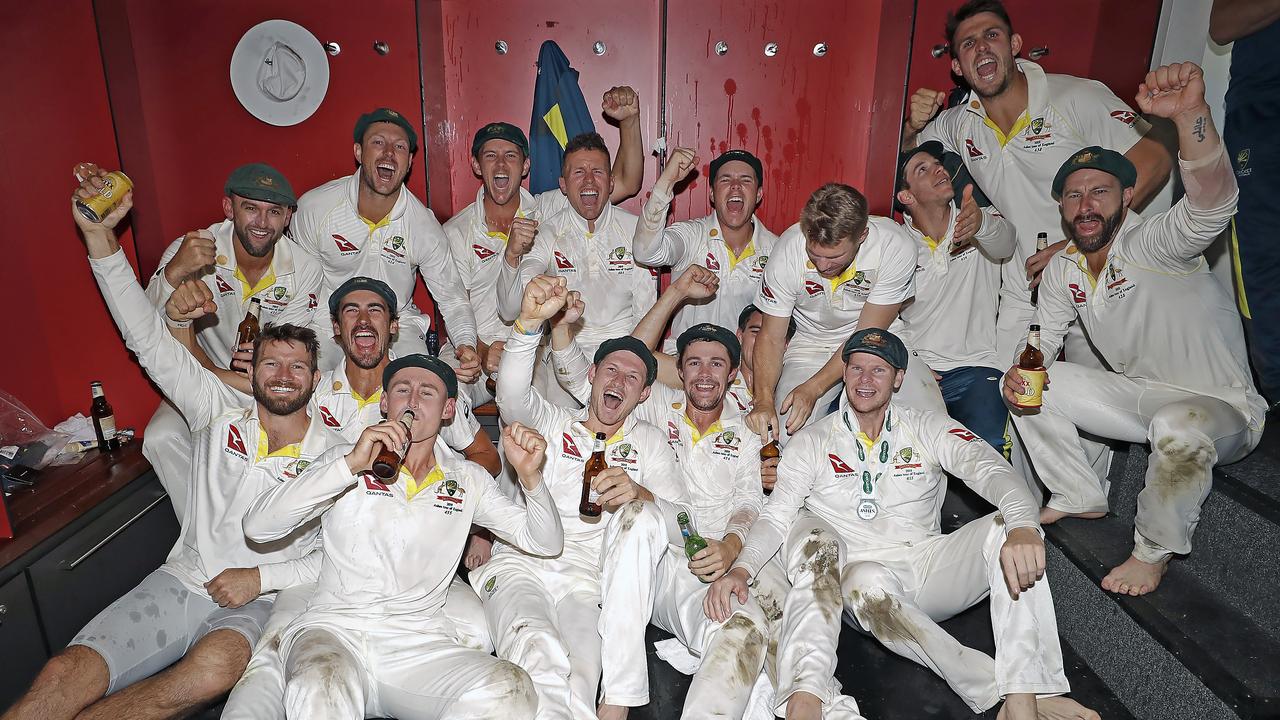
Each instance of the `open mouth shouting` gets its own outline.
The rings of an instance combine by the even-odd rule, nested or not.
[[[606,388],[602,395],[602,403],[605,408],[611,411],[616,411],[620,409],[624,399],[622,392],[614,388]]]
[[[1104,220],[1102,216],[1096,213],[1089,213],[1077,217],[1072,223],[1077,235],[1082,236],[1089,236],[1097,234],[1102,228]]]
[[[505,173],[498,173],[493,176],[493,187],[497,190],[505,190],[509,188],[511,184],[509,175]]]
[[[372,328],[366,327],[356,329],[352,336],[352,341],[353,349],[362,353],[368,353],[373,351],[377,348],[378,335]]]
[[[379,161],[375,166],[375,172],[378,179],[385,183],[389,183],[393,181],[397,170],[396,164],[389,161]]]
[[[999,70],[999,65],[995,57],[991,56],[985,56],[978,59],[974,67],[975,73],[978,78],[985,83],[994,82]]]
[[[594,211],[600,208],[600,193],[598,189],[590,188],[584,188],[579,193],[580,202],[585,211]]]

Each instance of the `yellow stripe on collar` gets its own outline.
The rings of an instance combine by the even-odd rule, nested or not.
[[[413,497],[424,489],[444,480],[445,475],[441,467],[438,463],[423,479],[420,483],[402,466],[400,470],[401,479],[405,482],[406,494],[406,499],[411,500]]]
[[[389,214],[380,220],[375,222],[368,219],[362,216],[358,216],[361,221],[367,226],[370,234],[377,230],[390,224],[390,214]]]
[[[296,459],[300,457],[300,443],[294,443],[280,448],[273,452],[269,452],[269,444],[267,434],[264,429],[260,426],[255,460],[255,464],[267,458],[274,457],[287,457]]]
[[[735,269],[738,264],[744,260],[755,255],[754,241],[751,241],[743,250],[742,254],[738,256],[734,255],[732,248],[729,247],[727,243],[725,245],[730,265],[730,270]]]
[[[268,272],[256,285],[251,286],[241,269],[237,267],[233,276],[242,284],[243,299],[247,299],[270,287],[275,284],[277,278],[273,266]]]
[[[1018,119],[1007,135],[988,117],[983,116],[984,124],[993,130],[999,143],[1002,148],[1007,144],[1009,140],[1016,136],[1029,125],[1030,121],[1029,114],[1025,111]]]
[[[849,267],[838,276],[829,280],[830,285],[833,293],[843,284],[852,281],[857,274],[856,263],[851,263]]]
[[[366,398],[362,397],[353,387],[350,392],[352,398],[356,400],[357,404],[359,410],[363,410],[369,404],[380,401],[382,396],[382,389],[378,387],[370,397]]]
[[[695,445],[703,438],[723,431],[722,423],[718,420],[709,427],[705,433],[701,433],[693,422],[688,418],[687,414],[682,414],[681,417],[685,424],[690,428],[692,441]]]

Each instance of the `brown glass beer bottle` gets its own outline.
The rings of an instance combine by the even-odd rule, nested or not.
[[[583,475],[583,483],[579,511],[582,516],[589,518],[595,518],[600,516],[602,512],[602,507],[599,502],[599,493],[592,488],[592,479],[608,466],[605,459],[605,433],[596,433],[592,454],[584,468]]]

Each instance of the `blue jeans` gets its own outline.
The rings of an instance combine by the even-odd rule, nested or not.
[[[939,383],[948,414],[984,440],[1003,455],[1005,443],[1005,433],[1008,411],[1001,393],[1002,371],[987,367],[973,366],[938,372],[942,377]]]

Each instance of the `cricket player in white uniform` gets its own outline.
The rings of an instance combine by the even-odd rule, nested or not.
[[[741,360],[741,344],[732,331],[706,322],[685,331],[677,340],[678,360],[658,353],[659,375],[673,371],[680,390],[655,381],[648,398],[633,411],[641,420],[666,431],[668,444],[675,450],[691,506],[694,528],[709,544],[690,559],[678,546],[670,546],[663,528],[654,526],[647,538],[649,566],[634,569],[632,593],[645,601],[613,608],[611,612],[631,614],[631,621],[622,625],[642,637],[650,621],[675,635],[702,663],[686,696],[683,717],[741,717],[767,654],[767,646],[787,588],[780,564],[773,564],[765,582],[756,583],[752,597],[725,623],[710,622],[703,609],[705,583],[722,576],[736,558],[746,533],[762,506],[762,468],[759,438],[742,422],[747,408],[728,399]],[[692,264],[664,293],[636,329],[635,336],[651,348],[659,343],[672,312],[687,300],[712,297],[718,289],[716,273]],[[579,345],[567,337],[568,347],[558,347],[556,341],[567,338],[558,319],[552,335],[558,372],[566,368],[573,374],[562,382],[579,399],[589,392],[588,363]],[[634,686],[647,688],[647,667],[642,662],[626,669]],[[570,298],[568,312],[580,315],[581,299]],[[771,488],[776,461],[769,466]]]
[[[484,469],[459,457],[436,440],[441,423],[452,414],[458,384],[451,368],[438,358],[417,354],[399,358],[385,368],[382,409],[391,418],[414,410],[411,428],[393,420],[365,428],[358,442],[327,453],[308,473],[263,492],[244,516],[244,533],[255,542],[272,542],[319,517],[324,550],[317,589],[304,612],[281,634],[280,651],[285,669],[284,701],[287,718],[351,718],[392,716],[406,720],[434,718],[533,718],[537,700],[528,676],[521,668],[463,644],[443,606],[473,521],[528,552],[549,556],[561,551],[563,533],[554,502],[539,473],[545,441],[529,429],[513,424],[504,434],[508,456],[519,474],[527,508],[512,503]],[[397,478],[383,482],[369,471],[383,447],[406,448]]]
[[[696,263],[715,273],[719,281],[717,293],[710,298],[688,303],[677,312],[664,351],[674,352],[675,337],[694,325],[705,322],[732,328],[741,309],[754,300],[777,237],[754,214],[763,197],[762,165],[759,159],[745,150],[730,150],[713,159],[709,166],[710,196],[714,212],[706,217],[675,223],[664,228],[676,185],[685,179],[696,167],[697,157],[692,149],[678,147],[671,155],[663,172],[654,185],[636,227],[634,249],[636,261],[651,266],[671,266],[674,277]]]
[[[1004,700],[1000,718],[1032,720],[1038,717],[1098,717],[1060,694],[1068,691],[1049,588],[1044,576],[1045,552],[1037,520],[1037,503],[998,452],[945,414],[908,408],[893,401],[893,392],[902,385],[909,354],[902,342],[890,332],[872,327],[853,334],[843,348],[845,390],[839,410],[795,435],[783,456],[777,485],[731,571],[708,589],[707,606],[712,619],[722,619],[747,595],[748,581],[780,547],[793,588],[786,600],[779,643],[778,711],[795,720],[814,717],[831,698],[842,610],[893,652],[932,668],[978,714]],[[972,606],[990,594],[996,659],[960,644],[936,624]],[[939,529],[947,482],[946,472],[958,477],[999,510],[944,536]]]
[[[944,101],[944,92],[921,88],[910,99],[910,112],[903,131],[904,149],[933,139],[960,156],[976,183],[996,207],[1017,229],[1017,247],[1003,267],[997,335],[997,355],[1004,360],[1017,351],[1031,319],[1030,289],[1053,254],[1065,246],[1059,214],[1053,199],[1044,192],[1060,165],[1078,149],[1096,144],[1126,154],[1140,170],[1135,203],[1140,208],[1165,183],[1172,165],[1167,151],[1153,138],[1144,137],[1150,126],[1100,82],[1066,75],[1048,74],[1036,63],[1015,57],[1022,48],[1022,37],[1014,32],[1006,9],[999,0],[970,0],[949,15],[946,30],[954,74],[962,76],[971,90],[960,104],[938,113]],[[1046,231],[1051,244],[1045,252],[1036,253],[1036,235]],[[1086,343],[1068,350],[1080,356],[1088,352]]]
[[[889,328],[897,319],[900,306],[914,294],[916,250],[910,237],[892,219],[868,216],[866,198],[855,188],[832,182],[816,190],[803,208],[800,223],[785,231],[768,264],[754,303],[765,315],[756,350],[753,392],[756,402],[747,420],[750,428],[764,439],[772,433],[784,440],[802,427],[828,413],[831,403],[840,395],[840,347],[853,331],[869,327]],[[944,405],[935,381],[927,366],[913,353],[902,402],[912,406],[943,410]],[[795,341],[786,346],[784,334],[793,315],[797,326]]]
[[[527,669],[539,694],[539,718],[573,718],[580,720],[621,716],[627,707],[647,703],[647,684],[637,684],[627,669],[644,665],[645,643],[625,625],[632,617],[617,608],[643,600],[633,594],[633,576],[646,562],[649,534],[664,526],[670,541],[682,544],[676,513],[690,509],[675,457],[664,432],[633,417],[632,409],[647,397],[657,371],[651,352],[634,337],[615,338],[599,346],[591,373],[593,392],[587,407],[573,412],[549,403],[530,387],[543,323],[564,308],[571,294],[563,277],[537,276],[531,282],[503,354],[497,381],[497,402],[505,420],[529,425],[549,439],[544,474],[565,528],[564,552],[548,557],[534,557],[498,543],[491,561],[471,573],[471,582],[483,601],[498,655]],[[607,466],[590,484],[606,514],[593,519],[579,515],[585,464],[591,457],[598,433],[603,435]],[[597,707],[597,685],[603,686],[603,697]],[[609,649],[602,660],[601,646]]]
[[[1013,416],[1040,477],[1052,494],[1040,520],[1046,524],[1065,516],[1098,517],[1108,509],[1107,490],[1080,469],[1084,463],[1075,428],[1127,442],[1150,442],[1152,450],[1144,489],[1139,493],[1132,555],[1102,580],[1103,589],[1137,596],[1155,590],[1172,554],[1188,554],[1203,501],[1210,491],[1213,465],[1240,460],[1258,444],[1267,406],[1253,385],[1241,324],[1230,296],[1211,274],[1202,252],[1228,224],[1235,211],[1239,189],[1205,100],[1202,73],[1192,62],[1159,67],[1140,86],[1136,100],[1143,112],[1172,120],[1178,132],[1180,174],[1187,194],[1168,211],[1145,219],[1130,210],[1138,171],[1124,156],[1098,147],[1083,149],[1065,162],[1051,185],[1073,243],[1046,268],[1035,321],[1041,326],[1041,347],[1050,382],[1040,412]],[[1114,372],[1054,361],[1068,323],[1076,319]],[[1012,369],[1005,379],[1006,398],[1024,385]]]
[[[571,206],[543,222],[538,229],[538,239],[528,248],[508,248],[507,261],[502,263],[497,292],[499,315],[505,319],[515,319],[520,310],[524,289],[532,278],[542,273],[565,278],[570,290],[580,293],[588,309],[581,319],[576,338],[590,354],[606,339],[628,334],[656,300],[657,279],[651,270],[636,263],[631,249],[638,217],[611,204],[608,200],[613,186],[609,164],[609,151],[598,134],[585,133],[572,139],[565,149],[560,186]],[[548,351],[542,352],[534,385],[547,400],[564,407],[577,407],[577,402],[556,383]],[[517,266],[511,263],[511,256],[522,250]]]
[[[1003,453],[1008,413],[1001,396],[1002,369],[1007,359],[997,357],[995,328],[1000,281],[1000,263],[1012,255],[1016,241],[1014,226],[992,207],[980,207],[971,179],[951,177],[943,159],[948,155],[939,142],[931,141],[900,154],[896,199],[904,214],[903,230],[916,242],[915,296],[902,307],[900,337],[921,356],[936,377],[949,415],[979,435],[994,448]],[[953,153],[948,162],[959,162]]]
[[[327,301],[334,333],[345,355],[343,365],[322,375],[311,402],[311,410],[327,426],[342,434],[348,443],[356,443],[365,428],[382,422],[382,376],[390,361],[390,339],[396,332],[394,309],[399,306],[392,290],[382,281],[358,276],[343,283]],[[272,613],[241,680],[235,685],[222,710],[223,720],[267,720],[284,718],[284,669],[279,654],[279,636],[304,609],[315,588],[314,584],[291,587],[278,595]],[[459,394],[452,419],[441,424],[438,439],[494,476],[500,471],[500,460],[491,440],[465,405],[465,394]],[[453,622],[461,644],[487,652],[493,650],[480,600],[465,581],[455,577],[448,591],[443,611]],[[468,553],[472,552],[480,535],[472,533],[468,540]]]
[[[269,545],[250,543],[239,530],[239,521],[257,493],[297,475],[305,465],[342,439],[306,410],[318,376],[316,339],[309,329],[286,324],[268,327],[258,339],[251,368],[255,401],[247,407],[242,395],[223,384],[172,337],[141,287],[112,230],[132,206],[131,194],[99,224],[71,211],[85,238],[91,265],[109,309],[126,342],[155,382],[195,430],[190,488],[181,536],[163,565],[92,620],[40,673],[30,691],[11,708],[6,718],[132,717],[153,718],[184,716],[223,695],[240,676],[269,613],[273,591],[315,579],[316,530],[304,528]],[[200,280],[187,279],[166,306],[170,322],[189,322],[215,309],[211,293]],[[87,199],[95,193],[105,172],[92,168],[72,199]],[[179,294],[198,298],[181,312]]]
[[[510,249],[512,267],[519,265],[519,257],[533,243],[539,222],[570,206],[566,195],[558,188],[533,196],[521,186],[529,171],[529,145],[523,130],[507,122],[490,122],[476,131],[471,148],[471,170],[482,181],[475,202],[459,211],[443,225],[455,263],[476,316],[483,370],[489,375],[495,372],[510,323],[498,316],[496,291],[499,265]],[[640,129],[640,107],[637,93],[627,85],[610,88],[602,97],[601,112],[620,124],[619,149],[612,173],[615,181],[610,201],[617,204],[639,192],[643,171],[643,141]],[[473,407],[493,400],[486,382],[477,382],[469,387]]]
[[[236,168],[225,183],[222,208],[227,219],[204,230],[192,231],[172,243],[162,256],[157,270],[145,291],[157,309],[162,309],[175,287],[193,276],[206,283],[218,303],[218,312],[201,317],[195,324],[195,344],[190,348],[202,364],[245,393],[246,406],[250,393],[247,372],[251,347],[237,347],[237,331],[255,298],[260,302],[259,323],[289,323],[307,328],[312,321],[322,280],[321,266],[295,246],[285,234],[297,200],[285,176],[266,164],[256,163]],[[183,517],[190,473],[191,430],[168,401],[160,403],[143,436],[143,450],[173,502],[180,522]]]
[[[293,222],[293,235],[302,249],[320,261],[326,275],[321,297],[328,297],[339,284],[358,275],[381,279],[394,290],[402,305],[397,310],[402,329],[393,347],[397,355],[427,351],[424,338],[430,321],[413,302],[415,273],[420,274],[446,322],[461,382],[471,383],[479,379],[476,322],[448,248],[448,242],[434,214],[406,188],[405,181],[418,146],[417,135],[409,121],[393,110],[380,108],[359,117],[354,130],[354,156],[359,167],[353,175],[333,180],[302,195]],[[325,369],[338,366],[343,354],[329,341],[323,351]],[[325,317],[316,319],[317,333],[322,336],[331,328]]]

